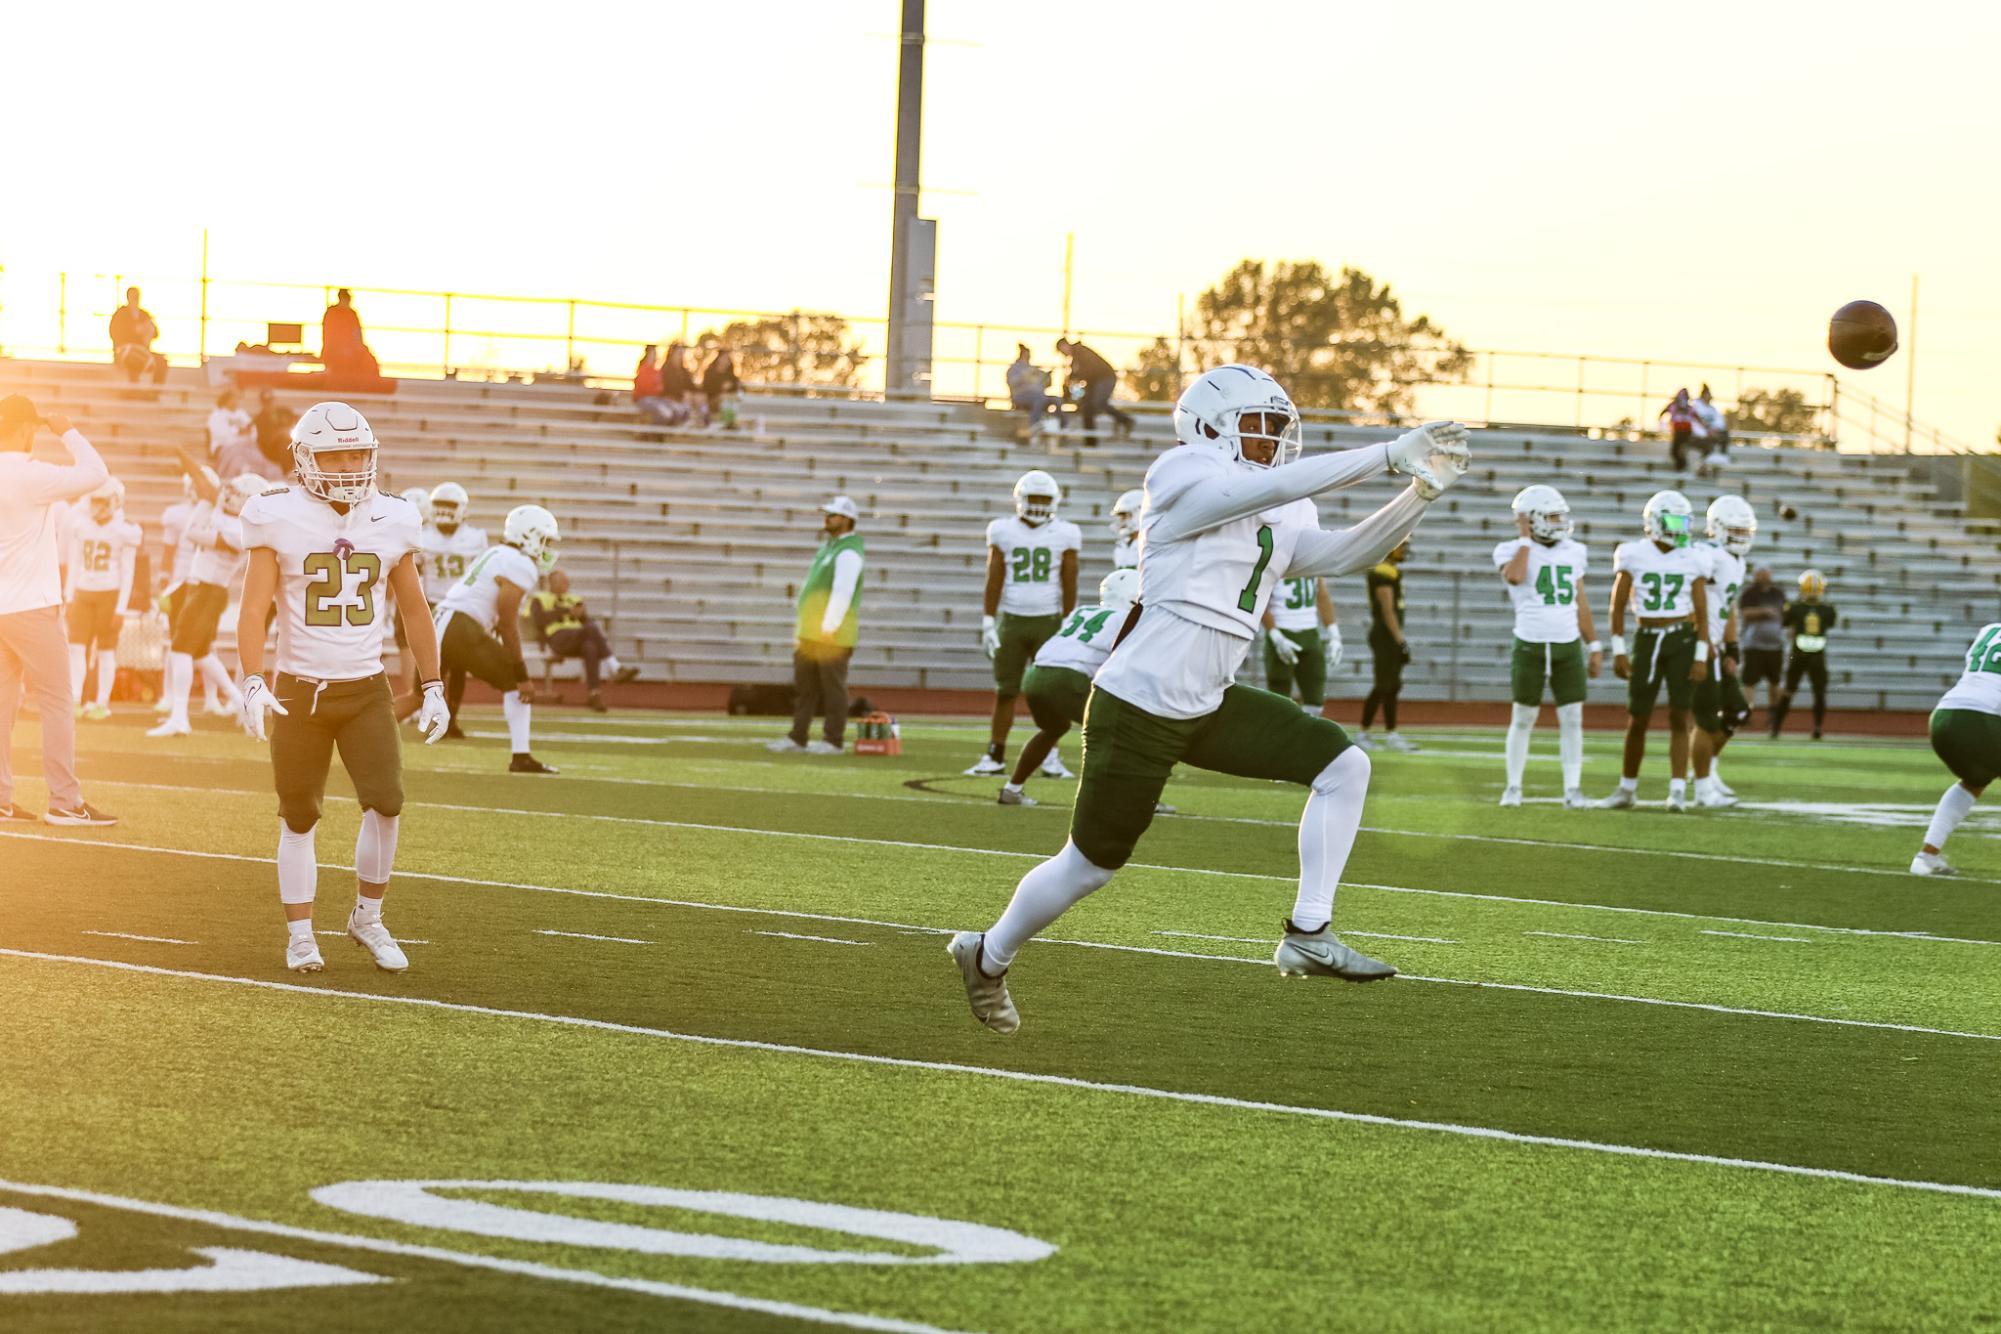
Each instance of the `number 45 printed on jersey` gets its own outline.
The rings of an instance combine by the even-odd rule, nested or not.
[[[303,561],[303,573],[313,581],[305,591],[304,621],[308,626],[319,627],[372,625],[376,618],[375,587],[382,575],[381,558],[374,553],[357,550],[344,539],[335,543],[333,551],[309,554]]]

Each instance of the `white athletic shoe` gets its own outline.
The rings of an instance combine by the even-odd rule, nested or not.
[[[1958,870],[1946,862],[1940,854],[1925,853],[1921,850],[1914,858],[1909,868],[1911,874],[1927,876],[1954,876],[1959,874]]]
[[[1585,809],[1592,808],[1598,805],[1580,789],[1574,788],[1566,791],[1563,802],[1566,809]]]
[[[323,971],[324,961],[317,944],[311,937],[301,939],[293,939],[288,944],[286,955],[286,967],[293,972],[314,973]]]
[[[150,738],[170,738],[192,735],[192,728],[188,722],[170,717],[144,734]]]
[[[767,742],[765,747],[768,751],[776,753],[803,754],[808,752],[808,747],[795,742],[788,737],[784,737]]]
[[[235,716],[240,705],[232,706],[226,701],[219,701],[212,703],[205,702],[202,709],[203,715],[207,717],[223,718]]]
[[[1522,806],[1522,791],[1520,786],[1505,786],[1497,804],[1504,808],[1512,808]]]
[[[1166,803],[1157,801],[1154,810],[1155,815],[1174,815],[1178,813],[1178,809],[1174,806]]]
[[[1398,732],[1392,731],[1385,737],[1384,742],[1390,749],[1404,753],[1416,753],[1421,749],[1418,744],[1403,737]]]
[[[1695,791],[1695,802],[1697,806],[1705,808],[1729,808],[1738,804],[1737,798],[1722,791],[1712,782],[1704,782],[1697,785]]]
[[[983,933],[962,932],[954,935],[948,945],[948,952],[958,965],[974,1017],[986,1027],[1003,1034],[1013,1033],[1019,1028],[1020,1018],[1007,989],[1004,972],[999,978],[986,975],[979,966],[982,955]]]
[[[832,744],[822,739],[816,739],[806,744],[805,753],[817,755],[838,755],[843,753],[843,748]]]
[[[1033,807],[1039,804],[1035,799],[1029,796],[1023,791],[1003,786],[998,795],[998,804],[1005,806]]]
[[[1720,774],[1716,769],[1712,768],[1712,773],[1709,780],[1712,788],[1727,797],[1735,799],[1739,795],[1721,779]]]
[[[1352,742],[1359,748],[1368,752],[1372,752],[1378,749],[1378,742],[1365,731],[1359,731],[1352,735]]]
[[[1002,762],[984,754],[977,763],[962,772],[966,776],[988,776],[1006,773],[1008,768]]]
[[[1041,765],[1039,771],[1044,778],[1057,779],[1069,779],[1075,777],[1064,765],[1058,752],[1052,749]]]
[[[403,972],[409,967],[407,956],[379,920],[364,924],[359,923],[352,911],[346,927],[348,936],[361,946],[367,949],[380,969],[395,973]]]
[[[1331,923],[1312,933],[1299,932],[1288,919],[1284,924],[1285,933],[1274,954],[1274,962],[1282,977],[1330,976],[1356,982],[1367,982],[1395,976],[1396,967],[1347,947],[1331,931]]]
[[[1671,790],[1663,803],[1663,810],[1674,813],[1686,812],[1688,808],[1688,803],[1685,795],[1678,795]]]
[[[1597,809],[1633,809],[1637,804],[1636,791],[1621,787],[1616,789],[1613,793],[1596,803]]]

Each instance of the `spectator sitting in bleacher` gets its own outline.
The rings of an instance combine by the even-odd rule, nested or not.
[[[1659,415],[1667,419],[1671,434],[1670,456],[1673,466],[1679,472],[1686,472],[1688,450],[1694,434],[1695,422],[1694,408],[1687,389],[1683,386]]]
[[[152,346],[160,331],[151,314],[140,306],[141,290],[135,286],[127,289],[126,304],[113,313],[110,323],[110,339],[113,349],[113,364],[125,373],[128,381],[136,384],[142,375],[150,374],[154,384],[163,383],[169,367],[164,356],[153,351]]]
[[[1023,437],[1032,435],[1046,425],[1048,416],[1057,406],[1057,400],[1046,392],[1050,379],[1049,373],[1032,363],[1029,346],[1018,343],[1016,360],[1009,365],[1006,374],[1011,406],[1023,413],[1025,421]]]
[[[552,658],[582,658],[590,710],[606,713],[607,709],[600,694],[601,672],[609,671],[613,684],[626,684],[638,675],[638,668],[619,664],[600,625],[589,616],[582,599],[571,595],[568,573],[558,568],[548,575],[547,588],[527,598],[529,615],[537,641]]]
[[[1695,418],[1696,436],[1703,448],[1703,455],[1697,470],[1719,469],[1729,461],[1730,435],[1726,415],[1713,403],[1710,385],[1702,383],[1697,399],[1690,406]]]
[[[734,429],[736,412],[734,400],[741,387],[731,351],[725,346],[719,348],[705,367],[700,384],[700,392],[707,402],[708,421],[718,423],[725,429]],[[725,407],[726,398],[730,403]]]
[[[207,442],[211,464],[216,464],[225,452],[237,446],[254,443],[255,433],[251,418],[239,407],[239,394],[233,389],[223,391],[218,397],[216,406],[209,415],[207,421]]]
[[[323,316],[321,360],[325,369],[321,383],[327,388],[381,393],[390,387],[382,378],[377,360],[364,341],[361,323],[352,303],[352,292],[348,289],[338,289],[335,304],[327,308]]]
[[[252,420],[258,449],[261,455],[279,468],[281,478],[291,466],[290,435],[299,415],[277,404],[273,389],[263,389],[259,395],[259,410]]]
[[[671,404],[679,404],[685,409],[684,418],[693,417],[699,425],[707,425],[706,402],[698,388],[696,380],[686,361],[686,349],[682,343],[677,342],[670,345],[661,368],[662,395]],[[730,373],[734,382],[733,367]]]
[[[1102,356],[1081,343],[1059,338],[1056,349],[1071,361],[1065,388],[1080,391],[1078,406],[1084,430],[1084,444],[1096,445],[1095,422],[1098,414],[1103,413],[1113,418],[1116,434],[1121,438],[1131,435],[1135,419],[1113,406],[1112,399],[1119,375]]]
[[[636,409],[652,421],[665,425],[676,424],[684,414],[675,408],[662,393],[662,369],[659,363],[657,345],[646,345],[633,376],[633,402]]]

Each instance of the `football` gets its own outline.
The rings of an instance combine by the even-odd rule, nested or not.
[[[1857,300],[1842,306],[1830,319],[1828,331],[1828,347],[1834,358],[1846,368],[1861,370],[1870,369],[1887,360],[1898,348],[1897,328],[1893,316],[1881,305],[1869,300]]]

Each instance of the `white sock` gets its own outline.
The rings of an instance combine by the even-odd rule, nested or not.
[[[601,659],[601,666],[608,673],[615,674],[622,669],[619,659],[614,655]]]
[[[983,955],[992,970],[1006,970],[1021,945],[1059,918],[1064,911],[1109,881],[1115,872],[1093,865],[1068,840],[1054,857],[1031,869],[1019,882],[1009,904],[997,923],[984,934]]]
[[[1584,732],[1582,718],[1583,703],[1579,702],[1556,707],[1559,726],[1559,749],[1565,792],[1580,789],[1584,747]]]
[[[98,674],[96,702],[99,706],[109,708],[117,671],[117,656],[115,650],[100,649],[97,658],[97,670]],[[82,680],[78,677],[79,687]]]
[[[87,665],[87,645],[70,644],[69,649],[69,657],[73,704],[81,704]]]
[[[1637,790],[1637,778],[1621,776],[1619,787],[1622,791],[1633,792]]]
[[[358,880],[373,885],[384,885],[390,880],[393,869],[400,821],[398,817],[386,817],[373,810],[364,810],[355,850],[355,867]]]
[[[358,893],[353,915],[356,920],[363,924],[375,923],[381,920],[383,901],[382,897],[367,897]]]
[[[1003,791],[1019,793],[1023,790],[1022,785],[1009,780],[1009,782],[1004,783]]]
[[[1710,777],[1713,784],[1721,784],[1720,765],[1720,759],[1713,756],[1710,766]]]
[[[193,684],[199,675],[201,683],[205,708],[218,707],[221,701],[212,682],[204,675],[199,674],[190,655],[176,655],[183,658],[185,668],[182,674],[181,694],[184,700],[191,694]],[[186,715],[185,704],[182,711],[183,719]]]
[[[1506,733],[1505,748],[1506,782],[1509,787],[1519,788],[1522,784],[1524,771],[1530,748],[1531,735],[1539,715],[1539,707],[1517,704],[1512,705],[1511,720]]]
[[[532,706],[521,699],[519,692],[510,690],[503,695],[503,708],[513,753],[524,754],[530,751],[530,723]]]
[[[1295,927],[1309,932],[1328,924],[1338,883],[1352,849],[1361,819],[1372,768],[1368,754],[1357,747],[1348,748],[1315,777],[1299,826],[1298,845],[1301,875],[1291,918]]]
[[[180,725],[188,724],[189,700],[195,674],[194,663],[192,655],[170,651],[168,658],[168,670],[170,678],[166,686],[170,703],[170,721]]]
[[[316,898],[317,872],[314,830],[298,833],[281,825],[277,862],[279,886],[281,901],[288,904],[310,903]]]
[[[288,920],[287,926],[290,939],[295,941],[302,940],[311,940],[314,928],[313,920],[309,917],[301,920]]]
[[[1958,783],[1953,783],[1942,796],[1925,835],[1925,844],[1942,850],[1951,834],[1971,810],[1977,799],[1974,794]]]
[[[204,685],[205,700],[211,703],[232,701],[241,698],[230,675],[218,655],[211,653],[201,658],[195,665],[200,671]]]
[[[1670,797],[1686,797],[1686,780],[1682,778],[1671,778],[1669,786]]]

